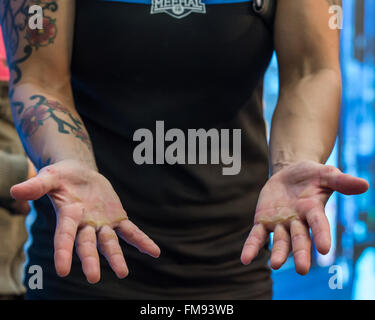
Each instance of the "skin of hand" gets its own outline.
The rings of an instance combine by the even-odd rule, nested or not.
[[[7,25],[2,29],[6,46],[10,76],[11,103],[13,118],[28,156],[40,170],[36,176],[11,188],[11,195],[18,201],[36,200],[47,194],[54,205],[57,216],[57,223],[54,242],[56,271],[61,276],[67,276],[70,272],[74,244],[82,263],[83,270],[89,282],[94,283],[100,280],[100,271],[98,249],[104,255],[119,278],[124,278],[129,272],[119,243],[118,236],[145,253],[155,257],[160,256],[160,250],[157,245],[129,220],[120,200],[108,180],[97,171],[94,154],[89,135],[82,120],[75,107],[71,83],[71,56],[73,48],[75,11],[75,0],[47,1],[43,9],[44,13],[51,21],[48,38],[27,27],[20,29],[19,25],[28,26],[29,8],[36,3],[32,0],[3,0],[5,5],[0,6],[0,17],[7,17],[2,23]]]
[[[348,195],[364,193],[368,188],[368,182],[342,173],[336,168],[325,165],[336,141],[341,101],[341,76],[339,56],[339,31],[329,27],[329,3],[325,0],[299,0],[297,6],[294,0],[277,1],[274,31],[274,43],[279,65],[279,95],[277,105],[272,120],[269,149],[271,177],[261,191],[255,213],[254,224],[242,251],[241,260],[244,264],[249,264],[257,255],[260,248],[264,246],[268,233],[274,232],[271,260],[271,268],[278,269],[284,264],[292,248],[296,271],[301,274],[306,274],[309,270],[311,262],[311,251],[310,227],[318,251],[325,255],[329,250],[331,245],[329,226],[324,210],[325,205],[334,190]]]
[[[338,169],[332,166],[324,165],[311,161],[301,161],[288,165],[281,169],[271,177],[261,191],[256,209],[254,225],[244,245],[241,257],[242,264],[249,265],[264,245],[269,233],[274,231],[273,245],[271,259],[271,267],[278,270],[285,262],[292,248],[296,271],[302,275],[308,274],[311,263],[311,242],[309,228],[311,228],[317,250],[322,254],[327,254],[331,246],[330,227],[324,209],[326,203],[333,192],[337,191],[346,195],[360,194],[366,192],[369,186],[367,181],[343,173]]]
[[[160,249],[149,237],[130,221],[117,195],[108,180],[103,176],[82,162],[74,160],[64,160],[43,168],[35,177],[28,180],[11,188],[11,195],[18,200],[36,200],[47,194],[53,203],[57,216],[57,223],[54,242],[55,252],[54,257],[57,274],[63,277],[69,275],[71,267],[73,248],[75,243],[77,253],[82,263],[82,267],[87,279],[91,284],[100,281],[100,267],[98,249],[103,254],[118,277],[123,278],[127,276],[129,272],[119,243],[118,236],[144,253],[156,258],[160,255]]]

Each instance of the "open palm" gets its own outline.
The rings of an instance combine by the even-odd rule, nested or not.
[[[61,277],[69,274],[72,261],[72,252],[75,243],[77,253],[81,261],[83,270],[89,282],[94,283],[98,282],[100,278],[100,270],[98,250],[105,256],[114,271],[119,278],[127,277],[128,269],[119,243],[118,236],[141,251],[155,257],[160,256],[160,249],[152,240],[130,221],[117,195],[108,180],[102,175],[81,163],[76,161],[62,161],[53,165],[46,167],[39,172],[37,176],[27,181],[12,187],[11,193],[14,198],[20,200],[35,200],[47,194],[53,202],[57,216],[57,223],[54,243],[55,251],[54,255],[56,270]]]
[[[311,242],[309,228],[311,228],[317,250],[323,254],[327,254],[331,246],[331,240],[329,224],[324,212],[324,208],[329,198],[334,191],[349,195],[364,193],[368,188],[368,184],[365,180],[344,174],[338,169],[332,166],[324,165],[310,161],[304,161],[287,166],[271,177],[262,190],[259,197],[255,216],[254,225],[244,245],[242,253],[241,260],[244,264],[249,264],[257,255],[267,238],[269,232],[274,232],[273,245],[271,259],[271,268],[278,269],[283,265],[292,249],[294,258],[296,271],[301,274],[305,274],[309,272],[311,261]]]

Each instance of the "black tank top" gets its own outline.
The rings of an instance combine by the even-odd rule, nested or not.
[[[102,174],[110,180],[131,220],[149,235],[161,247],[162,256],[156,260],[121,242],[130,271],[128,278],[121,280],[117,279],[103,258],[101,283],[93,286],[86,283],[78,258],[74,256],[71,275],[63,280],[55,275],[53,264],[53,237],[55,219],[52,208],[45,198],[35,203],[38,214],[32,229],[33,243],[29,250],[29,264],[40,264],[45,270],[44,290],[40,292],[29,291],[29,298],[110,298],[139,299],[176,298],[199,299],[211,298],[246,299],[270,296],[272,283],[267,265],[268,252],[265,248],[251,265],[243,266],[240,262],[241,249],[252,225],[258,195],[268,176],[268,153],[262,106],[262,88],[264,74],[273,52],[272,34],[263,20],[254,13],[251,2],[232,3],[225,0],[156,0],[152,3],[147,0],[112,1],[78,0],[76,4],[76,19],[71,73],[76,107],[86,125],[92,140],[98,166]],[[133,141],[134,132],[142,127],[155,133],[156,121],[164,121],[165,131],[175,127],[186,133],[190,129],[242,129],[242,166],[238,175],[222,175],[222,164],[135,164],[132,153],[139,142]]]

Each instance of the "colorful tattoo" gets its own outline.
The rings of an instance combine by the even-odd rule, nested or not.
[[[19,130],[24,138],[31,138],[45,122],[52,119],[58,126],[58,132],[65,134],[71,134],[82,141],[91,151],[91,143],[88,135],[81,121],[77,119],[62,105],[56,101],[47,100],[47,98],[41,95],[35,95],[30,97],[30,101],[36,101],[35,104],[27,108],[22,105],[17,111],[20,119]],[[64,119],[58,115],[63,113]]]
[[[67,135],[71,135],[80,140],[92,151],[92,147],[89,137],[81,121],[73,116],[68,109],[58,102],[49,100],[42,95],[34,95],[29,98],[32,105],[27,107],[25,101],[15,101],[14,96],[14,90],[15,86],[22,78],[22,70],[19,65],[29,59],[33,52],[41,49],[54,43],[58,32],[57,27],[56,20],[49,15],[58,11],[58,1],[46,0],[0,0],[0,20],[7,48],[7,58],[8,64],[13,80],[10,87],[11,89],[9,95],[12,107],[19,120],[17,128],[26,150],[27,146],[26,140],[36,134],[39,129],[48,122],[55,122],[59,133]],[[33,29],[29,27],[29,8],[34,5],[39,5],[43,10],[43,29]],[[49,164],[51,160],[38,159],[36,164],[41,168]],[[24,41],[20,41],[23,36]],[[23,48],[20,44],[24,44]]]
[[[58,9],[57,1],[45,0],[0,0],[0,20],[7,48],[7,60],[10,71],[14,74],[13,81],[13,85],[18,83],[22,77],[22,73],[19,65],[27,60],[31,56],[34,49],[36,50],[40,47],[46,46],[52,43],[56,37],[57,33],[56,21],[47,15],[50,12],[56,12]],[[44,17],[42,30],[35,29],[35,30],[30,29],[28,25],[29,15],[29,8],[33,5],[39,5],[43,10]],[[23,47],[22,56],[15,58],[20,49],[20,38],[23,34],[27,41],[27,44]],[[14,93],[11,91],[10,96]]]
[[[43,29],[39,30],[37,29],[33,30],[29,28],[27,28],[26,38],[28,41],[30,46],[35,48],[38,49],[39,47],[48,46],[48,45],[53,43],[57,33],[56,22],[56,20],[49,17],[44,17],[43,22]]]

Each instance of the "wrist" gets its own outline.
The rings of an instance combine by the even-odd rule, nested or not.
[[[99,171],[96,164],[95,160],[92,158],[82,159],[78,159],[71,157],[61,157],[55,158],[54,159],[48,158],[48,160],[42,159],[37,160],[36,164],[39,171],[48,166],[57,165],[64,163],[71,165],[72,165],[76,168],[80,168],[84,170],[94,171],[97,172]]]
[[[51,148],[46,148],[38,155],[42,155],[35,162],[39,170],[44,167],[62,162],[70,162],[80,166],[83,168],[90,169],[98,172],[98,170],[93,152],[90,150],[88,150],[84,145],[80,144],[79,145],[71,147],[71,145],[67,145],[71,148],[67,148],[60,150],[55,151],[51,155]]]
[[[276,174],[282,170],[288,167],[302,163],[307,162],[312,162],[320,164],[323,164],[324,162],[325,161],[320,161],[316,159],[306,158],[302,158],[294,161],[279,161],[271,164],[270,169],[271,167],[271,176],[275,175]]]
[[[64,159],[54,162],[54,164],[61,163],[61,162],[68,163],[73,165],[77,168],[81,168],[84,170],[86,170],[98,172],[98,169],[95,160],[91,159],[85,159],[87,160],[81,159],[73,159],[69,158],[71,159]]]
[[[280,143],[278,146],[276,145],[271,146],[269,150],[270,152],[270,172],[271,176],[275,175],[280,171],[292,165],[295,165],[299,163],[308,161],[323,164],[325,163],[329,155],[322,154],[324,153],[311,150],[307,150],[300,147],[296,148],[286,147],[280,148]]]
[[[277,163],[272,163],[270,167],[271,169],[271,173],[270,171],[271,176],[275,175],[277,173],[287,167],[291,165],[294,162],[275,162]]]

